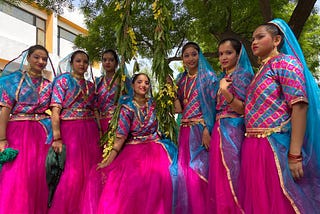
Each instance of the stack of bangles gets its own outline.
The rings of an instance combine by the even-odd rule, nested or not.
[[[295,155],[288,153],[288,158],[289,162],[293,163],[297,163],[302,162],[303,159],[302,154],[298,155]]]

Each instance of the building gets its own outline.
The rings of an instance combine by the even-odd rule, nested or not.
[[[55,68],[60,60],[75,49],[74,40],[78,34],[87,35],[88,32],[83,21],[84,17],[79,9],[65,10],[63,14],[59,14],[41,9],[35,4],[30,5],[22,2],[17,6],[1,1],[0,2],[0,24],[1,28],[0,33],[0,69],[3,69],[5,64],[19,55],[24,50],[33,45],[38,44],[45,46],[49,52],[52,61]]]

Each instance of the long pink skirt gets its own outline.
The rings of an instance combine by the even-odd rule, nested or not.
[[[200,175],[190,167],[190,152],[189,145],[190,127],[181,127],[179,135],[178,156],[178,182],[177,186],[178,190],[175,206],[175,213],[180,214],[188,213],[189,214],[206,214],[207,212],[206,206],[207,202],[207,191],[208,185],[207,180]]]
[[[129,144],[125,145],[123,149],[112,163],[107,167],[92,173],[93,177],[88,179],[87,189],[86,194],[82,203],[82,213],[99,213],[103,214],[108,213],[126,214],[130,213],[149,214],[168,214],[172,213],[172,199],[173,191],[172,182],[169,169],[170,163],[169,155],[161,144],[153,142],[147,142],[149,143]],[[103,190],[100,192],[99,190],[103,185]],[[102,196],[98,197],[99,193]]]
[[[249,137],[244,140],[241,153],[241,157],[240,186],[239,199],[245,212],[249,214],[253,213],[254,214],[258,213],[261,214],[279,213],[283,214],[288,213],[295,213],[290,203],[290,202],[284,194],[280,181],[277,167],[276,167],[274,155],[273,151],[267,138],[259,138]]]
[[[239,151],[238,148],[233,148],[231,151],[230,146],[223,147],[222,143],[223,144],[229,143],[224,141],[222,135],[221,137],[220,123],[218,120],[215,124],[213,131],[211,135],[210,150],[209,154],[210,158],[209,166],[208,191],[208,210],[213,213],[243,213],[243,211],[239,204],[234,185],[238,178],[232,177],[230,171],[237,169],[230,169],[225,160],[225,158],[229,158],[233,159],[233,163],[232,167],[238,167],[237,171],[239,171],[239,159],[240,153],[234,154],[237,151]],[[237,130],[227,130],[230,134],[229,137],[233,133],[237,133]],[[229,148],[230,150],[225,151],[224,148]],[[241,140],[241,136],[238,136],[238,139]],[[235,145],[231,143],[229,144],[235,146]],[[233,127],[236,129],[238,127]]]
[[[5,163],[0,173],[0,214],[15,213],[26,213],[41,214],[46,213],[47,209],[48,189],[46,183],[45,161],[48,150],[51,145],[45,144],[46,139],[46,135],[45,131],[39,122],[35,121],[13,121],[8,123],[7,130],[7,139],[10,147],[18,150],[19,152],[16,158],[13,162]]]
[[[60,179],[60,181],[54,195],[51,208],[49,208],[49,213],[60,214],[65,213],[72,214],[76,214],[80,213],[80,201],[82,197],[86,177],[89,175],[90,169],[98,164],[102,156],[102,151],[99,145],[99,134],[96,122],[93,120],[79,120],[61,121],[61,137],[63,142],[66,146],[66,161],[65,168]]]

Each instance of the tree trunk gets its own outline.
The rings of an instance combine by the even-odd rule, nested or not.
[[[264,21],[267,22],[273,19],[272,11],[270,3],[270,0],[259,0],[259,3],[262,16]]]
[[[294,10],[288,23],[295,35],[298,40],[300,36],[306,21],[308,21],[307,20],[311,13],[317,0],[299,0]]]

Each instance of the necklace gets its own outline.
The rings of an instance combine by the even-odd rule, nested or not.
[[[184,97],[183,102],[185,106],[189,101],[190,95],[193,88],[196,82],[197,76],[197,71],[195,74],[191,75],[189,73],[187,74],[184,86]],[[189,89],[188,94],[186,93],[187,89],[187,85],[189,77],[191,80],[193,77],[193,80]]]
[[[83,78],[85,77],[72,73],[71,72],[71,76],[75,79],[78,84],[80,88],[81,93],[82,93],[84,101],[88,101],[87,100],[89,96],[89,89],[87,81]],[[85,88],[86,92],[84,92],[84,90],[80,81],[83,80],[85,85]]]
[[[148,120],[148,118],[149,106],[146,98],[141,99],[134,97],[133,102],[133,103],[137,109],[137,112],[138,120],[142,127],[145,125],[143,123]],[[143,100],[146,102],[142,105],[141,106],[141,102],[139,104],[138,101],[141,101]]]
[[[42,77],[42,73],[37,73],[31,70],[28,70],[27,72],[30,77],[37,78],[38,77]]]
[[[71,74],[74,78],[78,80],[83,79],[84,79],[84,76],[82,75],[77,74],[73,72],[71,72]]]

